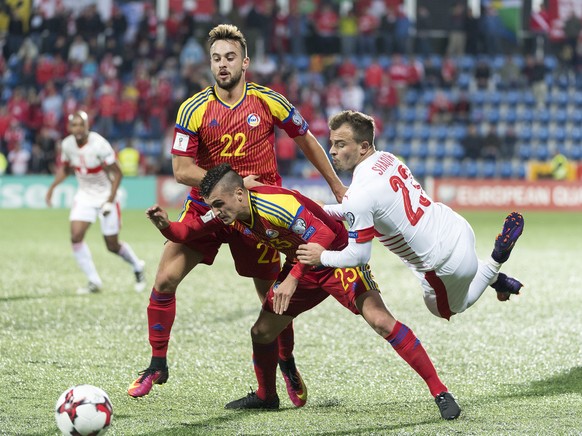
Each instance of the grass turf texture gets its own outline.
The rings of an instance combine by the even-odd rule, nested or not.
[[[459,421],[443,422],[425,384],[361,318],[351,315],[331,298],[296,320],[296,360],[309,389],[309,401],[303,409],[292,408],[280,374],[277,381],[282,410],[275,412],[235,412],[223,410],[224,403],[242,396],[256,386],[251,360],[249,330],[260,308],[250,280],[236,276],[227,249],[222,251],[213,267],[197,267],[178,290],[177,316],[170,345],[170,382],[155,387],[149,396],[137,400],[126,396],[127,386],[149,362],[146,310],[149,290],[137,295],[133,290],[133,275],[129,266],[106,251],[96,224],[86,238],[105,284],[100,295],[77,296],[74,289],[86,283],[70,252],[67,211],[4,210],[0,213],[1,235],[0,316],[0,435],[57,434],[53,411],[56,399],[68,386],[85,383],[97,385],[108,393],[115,409],[111,435],[273,434],[579,434],[582,430],[582,298],[580,258],[582,251],[582,214],[525,213],[526,229],[504,271],[521,279],[527,285],[520,296],[500,304],[490,288],[476,305],[448,322],[432,316],[424,306],[421,289],[415,278],[398,259],[378,245],[373,251],[372,270],[394,315],[414,330],[431,356],[444,382],[460,401],[463,411]],[[125,211],[122,236],[147,263],[148,290],[152,282],[164,239],[146,220],[142,211]],[[500,212],[464,213],[475,228],[479,256],[488,256],[505,215]]]

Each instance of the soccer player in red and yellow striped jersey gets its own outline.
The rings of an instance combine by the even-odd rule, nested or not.
[[[270,185],[280,185],[281,178],[277,171],[274,143],[274,126],[284,129],[324,177],[339,202],[346,188],[336,175],[324,150],[309,130],[307,122],[284,96],[270,89],[245,80],[245,73],[250,63],[244,36],[234,25],[220,24],[209,32],[211,69],[215,83],[183,102],[178,111],[172,146],[174,176],[178,182],[192,187],[179,220],[188,223],[204,215],[210,210],[198,194],[198,187],[207,169],[226,161],[243,176],[258,175],[258,182]],[[280,262],[277,252],[235,231],[227,225],[204,237],[184,243],[169,242],[165,244],[147,309],[149,341],[152,349],[151,365],[129,386],[128,395],[135,397],[147,395],[154,384],[162,384],[168,380],[167,357],[168,344],[176,310],[175,292],[181,281],[199,263],[211,265],[221,245],[229,244],[237,273],[253,279],[259,298],[263,301],[280,270]],[[291,325],[279,337],[279,355],[283,368],[286,363],[293,365],[293,330]]]
[[[314,267],[299,263],[295,256],[299,246],[308,242],[327,248],[344,249],[348,243],[348,234],[344,225],[327,214],[318,204],[295,191],[273,186],[261,186],[245,189],[242,178],[227,164],[222,164],[208,171],[201,184],[201,193],[212,209],[205,218],[189,222],[169,222],[167,213],[157,205],[147,210],[148,217],[167,239],[177,242],[185,242],[201,237],[221,223],[231,226],[237,231],[272,247],[287,256],[282,270],[268,294],[258,319],[251,330],[253,349],[253,361],[258,382],[257,391],[225,405],[227,409],[275,409],[279,407],[275,378],[277,363],[277,336],[298,315],[316,306],[330,295],[355,314],[361,314],[371,327],[388,342],[395,350],[425,381],[433,397],[438,398],[447,394],[447,404],[445,408],[437,401],[443,419],[453,419],[459,416],[460,409],[440,379],[430,359],[421,343],[409,328],[395,319],[383,302],[368,265],[344,268]],[[305,405],[307,390],[298,375],[299,395],[291,396],[296,406]]]

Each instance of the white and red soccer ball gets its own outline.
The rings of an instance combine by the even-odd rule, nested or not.
[[[107,394],[100,388],[90,385],[85,384],[72,387],[63,392],[57,401],[55,409],[55,416],[58,428],[65,435],[95,436],[104,434],[111,424],[113,415],[112,404]]]

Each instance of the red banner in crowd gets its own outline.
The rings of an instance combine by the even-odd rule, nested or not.
[[[553,40],[560,40],[564,39],[564,24],[573,12],[578,18],[582,18],[582,2],[579,0],[549,0],[547,4],[547,9],[550,28],[549,38]]]
[[[507,210],[512,209],[582,211],[582,182],[532,181],[502,180],[476,180],[454,179],[435,179],[424,185],[435,200],[444,203],[455,209],[500,209]]]

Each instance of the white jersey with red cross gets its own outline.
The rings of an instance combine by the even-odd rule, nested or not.
[[[116,161],[115,153],[109,142],[103,137],[95,132],[89,132],[87,142],[82,146],[78,146],[74,136],[70,135],[63,139],[61,156],[62,162],[67,164],[74,170],[78,183],[78,190],[74,200],[96,207],[101,207],[108,199],[111,193],[111,182],[105,170],[106,167],[112,164]]]

